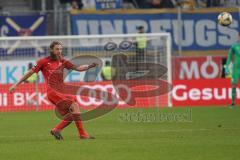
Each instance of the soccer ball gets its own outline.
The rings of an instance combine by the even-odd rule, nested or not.
[[[223,12],[219,14],[218,17],[218,23],[223,26],[229,26],[232,22],[233,21],[232,16],[230,13],[226,12]]]

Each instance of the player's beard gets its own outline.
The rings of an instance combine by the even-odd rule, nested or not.
[[[52,52],[50,54],[51,59],[55,60],[59,60],[62,59],[62,55],[61,54],[57,55]]]

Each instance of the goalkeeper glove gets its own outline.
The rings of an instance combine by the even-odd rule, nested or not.
[[[229,68],[227,66],[225,69],[225,75],[229,75],[230,71],[229,73]]]

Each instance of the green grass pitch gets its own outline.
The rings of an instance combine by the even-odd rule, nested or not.
[[[85,129],[97,138],[94,140],[79,140],[77,137],[77,131],[73,123],[62,132],[64,139],[63,141],[57,141],[49,134],[49,130],[59,122],[52,111],[42,112],[0,113],[0,160],[36,160],[40,159],[47,160],[108,160],[154,160],[158,159],[165,160],[232,160],[240,159],[240,113],[239,108],[231,109],[224,107],[213,108],[215,107],[202,108],[198,107],[191,110],[186,108],[147,109],[117,109],[110,113],[102,117],[86,122],[85,123]],[[161,119],[148,119],[148,123],[136,117],[139,113],[147,115],[162,115]],[[186,116],[179,119],[173,119],[170,115],[185,115]],[[168,115],[169,119],[164,119],[164,115]],[[187,116],[191,114],[190,118]]]

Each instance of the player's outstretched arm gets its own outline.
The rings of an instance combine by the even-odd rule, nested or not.
[[[12,93],[14,92],[18,85],[19,85],[31,76],[34,72],[33,70],[30,70],[24,74],[22,78],[20,78],[20,80],[16,83],[12,85],[9,89],[9,92]]]
[[[78,67],[75,67],[74,70],[81,72],[81,71],[85,71],[89,69],[97,66],[97,64],[95,63],[93,63],[89,65],[82,65]]]

